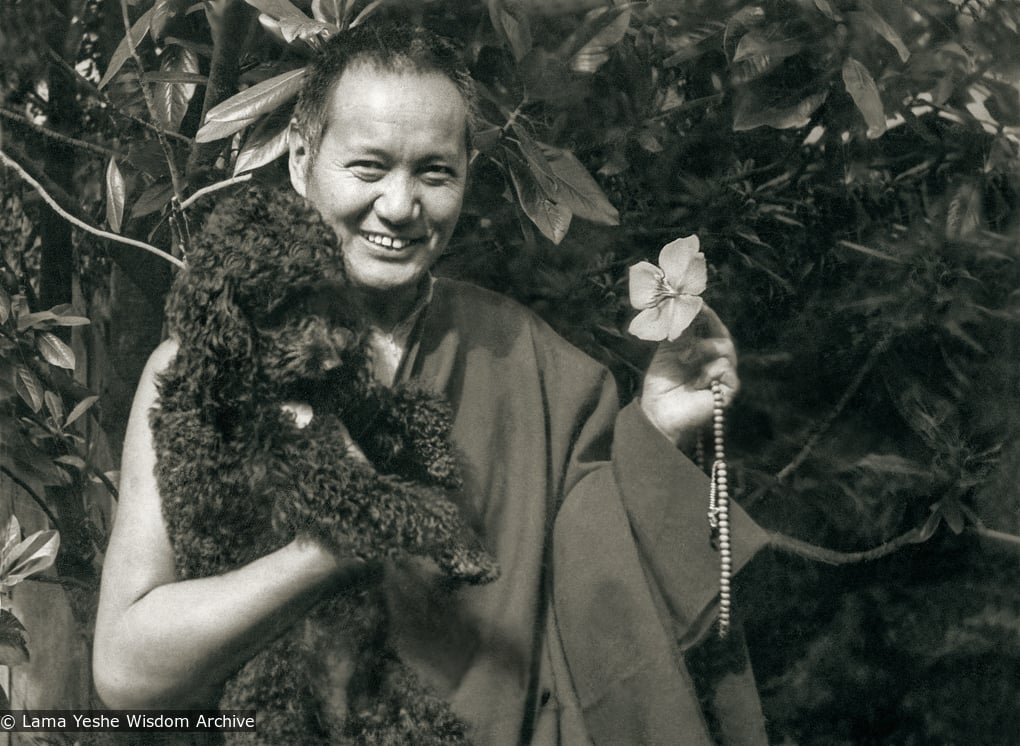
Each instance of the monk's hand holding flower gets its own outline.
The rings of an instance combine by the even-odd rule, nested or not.
[[[630,267],[630,304],[640,311],[630,324],[629,332],[640,338],[660,343],[645,375],[640,406],[652,424],[674,443],[681,443],[711,420],[713,409],[712,380],[721,382],[725,405],[729,405],[739,386],[736,370],[736,351],[729,330],[700,297],[706,286],[707,276],[705,257],[699,250],[699,240],[696,235],[678,239],[665,246],[659,255],[659,267],[645,261]]]

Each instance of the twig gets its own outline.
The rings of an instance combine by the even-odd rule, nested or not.
[[[198,190],[191,195],[181,203],[181,210],[186,209],[199,199],[212,192],[240,183],[250,180],[254,174],[249,172],[232,178],[209,185]]]
[[[98,229],[77,218],[65,210],[47,192],[38,181],[29,174],[23,167],[0,150],[0,162],[16,171],[60,216],[80,229],[98,237],[142,249],[156,255],[180,268],[184,268],[184,263],[179,259],[156,247],[146,243]]]
[[[47,584],[58,585],[65,588],[75,588],[79,590],[90,591],[95,591],[95,584],[86,582],[66,576],[54,576],[36,575],[26,578],[24,580]]]
[[[129,120],[157,134],[161,132],[165,136],[175,139],[188,145],[192,141],[187,137],[176,132],[163,130],[151,123],[116,106],[105,93],[96,87],[93,83],[83,76],[51,48],[47,47],[47,52],[52,59],[57,62],[63,71],[71,76],[77,85],[87,91],[105,105],[110,112]]]
[[[187,233],[187,222],[181,206],[182,194],[181,176],[177,168],[173,153],[167,140],[165,128],[159,127],[155,132],[168,166],[173,190],[173,197],[171,203],[171,227],[176,236],[177,244],[186,256],[190,247],[186,239]],[[131,34],[132,27],[128,7],[128,0],[120,0],[122,16],[129,51],[138,71],[138,82],[150,116],[154,120],[158,120],[156,109],[151,90],[144,81],[145,67]]]
[[[887,349],[892,340],[892,335],[887,333],[874,346],[837,403],[824,419],[818,424],[801,449],[791,461],[776,476],[776,481],[781,483],[787,479],[807,458],[817,445],[820,440],[857,392],[874,365]]]
[[[852,552],[841,552],[817,546],[777,532],[766,530],[769,547],[810,559],[834,565],[843,565],[875,560],[893,553],[910,544],[922,543],[927,540],[924,526],[919,526],[872,549]]]
[[[103,157],[111,157],[116,155],[115,151],[96,144],[81,140],[62,134],[33,122],[28,117],[0,107],[0,116],[7,118],[29,128],[35,132],[53,140],[67,144]]]
[[[31,498],[45,514],[55,528],[59,528],[60,524],[57,518],[43,498],[34,491],[31,486],[26,483],[9,469],[0,463],[0,472],[7,476]]]
[[[988,528],[983,525],[979,524],[965,527],[965,531],[982,539],[988,540],[994,543],[1002,545],[1015,551],[1020,553],[1020,536],[1003,532]]]

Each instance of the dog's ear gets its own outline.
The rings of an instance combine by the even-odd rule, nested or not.
[[[236,290],[227,274],[217,270],[203,271],[189,268],[177,278],[167,302],[167,320],[170,334],[176,338],[180,346],[178,355],[187,358],[189,371],[196,377],[194,383],[207,389],[207,395],[215,400],[228,400],[237,391],[251,385],[253,372],[251,361],[255,342],[252,323],[236,301]]]

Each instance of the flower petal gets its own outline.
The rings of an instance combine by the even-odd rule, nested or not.
[[[700,297],[692,295],[684,295],[670,298],[664,304],[668,321],[668,341],[673,341],[681,336],[701,310],[704,302]]]
[[[705,290],[707,283],[707,268],[705,255],[699,252],[691,258],[688,264],[686,274],[680,285],[674,287],[682,294],[695,296],[701,294]]]
[[[664,246],[659,255],[659,264],[664,272],[667,281],[672,288],[677,289],[683,284],[690,260],[699,252],[700,242],[697,234],[677,239]]]
[[[655,305],[660,298],[664,275],[662,270],[651,263],[642,261],[630,267],[629,274],[629,296],[632,307],[639,309],[646,309]]]
[[[641,339],[648,341],[661,341],[667,337],[670,327],[670,320],[667,304],[660,304],[641,311],[631,322],[628,328],[629,333]]]

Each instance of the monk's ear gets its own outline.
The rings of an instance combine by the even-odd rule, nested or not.
[[[306,197],[306,175],[311,162],[311,150],[303,135],[298,130],[293,120],[288,130],[289,159],[289,172],[292,185],[295,191],[302,197]]]

